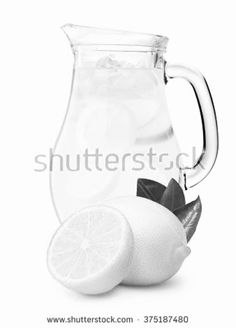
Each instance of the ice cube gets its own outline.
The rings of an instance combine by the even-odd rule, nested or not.
[[[116,60],[113,59],[112,56],[105,56],[98,60],[97,65],[96,63],[96,68],[107,68],[107,69],[120,67],[120,63]]]

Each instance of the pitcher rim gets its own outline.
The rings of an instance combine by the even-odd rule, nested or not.
[[[139,32],[123,30],[105,28],[101,27],[88,26],[72,24],[68,23],[61,26],[62,31],[63,30],[70,42],[72,47],[83,46],[96,46],[103,45],[107,46],[132,47],[146,47],[151,49],[155,51],[166,51],[166,47],[169,40],[168,37],[157,34]]]

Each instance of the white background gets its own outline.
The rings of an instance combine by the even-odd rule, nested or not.
[[[1,33],[0,54],[0,78],[1,82],[0,105],[1,114],[0,125],[1,158],[0,185],[1,194],[0,259],[0,289],[1,305],[0,326],[5,328],[12,327],[47,327],[46,316],[114,315],[129,316],[155,315],[189,315],[191,321],[186,327],[233,327],[235,321],[233,302],[235,298],[235,239],[236,232],[235,197],[235,160],[236,103],[235,72],[235,16],[234,1],[181,0],[177,1],[140,0],[58,1],[13,1],[9,0],[1,3],[0,16]],[[190,244],[192,253],[176,277],[161,286],[146,288],[130,288],[122,286],[103,296],[91,297],[77,295],[67,290],[51,278],[46,268],[46,252],[49,241],[58,224],[51,202],[48,183],[48,173],[34,173],[34,155],[46,152],[53,145],[63,119],[69,95],[72,65],[71,49],[60,27],[67,22],[78,24],[162,34],[170,38],[166,59],[171,62],[181,62],[194,65],[203,72],[209,83],[217,110],[220,133],[220,152],[216,166],[210,175],[193,193],[201,195],[204,211],[196,234]],[[183,111],[187,108],[197,113],[193,95],[185,84],[174,82],[168,88],[168,97],[171,111],[181,140],[194,140],[194,126],[189,123]]]

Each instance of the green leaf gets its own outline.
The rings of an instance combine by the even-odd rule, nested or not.
[[[179,219],[182,223],[185,229],[187,240],[189,242],[196,230],[202,211],[202,206],[201,201],[199,195],[197,199],[178,209],[174,211],[174,213]]]
[[[144,179],[140,178],[139,180],[138,178],[137,189],[137,196],[141,197],[146,198],[159,203],[162,196],[166,188],[165,186],[155,181],[147,179]]]
[[[181,187],[178,183],[178,182],[173,179],[171,179],[163,194],[161,198],[160,203],[171,211],[175,211],[176,209],[185,205],[185,198],[184,193]]]

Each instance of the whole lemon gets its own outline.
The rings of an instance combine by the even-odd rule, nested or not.
[[[112,199],[105,202],[106,204],[118,210],[124,214],[130,225],[134,236],[134,251],[132,264],[126,277],[122,282],[128,285],[148,285],[160,283],[172,277],[180,268],[184,260],[190,253],[190,249],[187,245],[186,235],[183,227],[181,223],[173,213],[163,206],[153,201],[144,198],[131,196]]]

